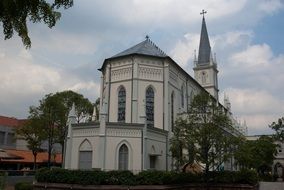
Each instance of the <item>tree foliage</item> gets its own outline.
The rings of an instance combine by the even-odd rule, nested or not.
[[[37,107],[30,107],[30,113],[29,120],[35,121],[35,124],[31,126],[34,127],[39,126],[43,128],[42,133],[47,141],[48,143],[48,166],[50,166],[52,150],[54,143],[60,143],[62,147],[62,154],[63,152],[64,142],[67,132],[67,124],[68,114],[71,109],[73,103],[75,104],[75,108],[76,112],[77,120],[79,123],[85,117],[89,118],[92,113],[93,109],[93,105],[88,99],[83,97],[83,95],[76,93],[72,91],[65,91],[52,94],[48,94],[40,101],[40,105]]]
[[[231,129],[232,125],[231,121],[219,105],[216,104],[215,100],[206,93],[202,93],[194,97],[189,110],[188,113],[176,121],[174,131],[174,135],[171,141],[171,151],[179,166],[185,163],[193,163],[193,161],[204,164],[206,173],[210,170],[217,170],[232,154],[233,141],[234,137],[229,132]]]
[[[42,121],[37,117],[32,117],[34,118],[29,118],[27,122],[26,121],[22,127],[17,129],[16,132],[20,137],[24,138],[27,142],[27,146],[30,151],[31,149],[34,159],[34,163],[33,168],[35,171],[36,167],[36,160],[38,152],[42,151],[41,146],[45,138],[44,130]]]
[[[270,172],[272,168],[273,161],[277,152],[277,145],[275,144],[274,143],[272,138],[268,136],[262,136],[258,139],[253,141],[251,140],[245,140],[240,143],[235,153],[235,158],[238,164],[243,168],[251,169],[252,168],[256,170],[259,174],[263,174],[266,172]]]
[[[11,38],[15,31],[21,38],[23,43],[26,48],[31,48],[31,41],[29,37],[28,32],[27,21],[31,21],[33,23],[43,22],[45,24],[51,29],[61,17],[61,13],[56,10],[62,7],[66,9],[73,6],[73,0],[56,0],[52,1],[40,0],[0,0],[0,22],[2,23],[4,36],[5,36],[5,40]]]
[[[276,133],[277,134],[273,135],[274,139],[283,143],[284,143],[284,117],[280,118],[279,118],[277,122],[274,122],[270,125],[268,126],[276,132]]]

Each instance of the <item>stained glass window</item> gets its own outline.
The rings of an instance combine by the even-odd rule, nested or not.
[[[146,112],[147,126],[154,127],[154,91],[152,87],[148,87],[146,91]]]
[[[118,158],[119,162],[118,165],[119,165],[118,169],[121,170],[128,170],[128,148],[124,143],[119,149],[119,160]]]
[[[118,122],[125,122],[125,115],[126,99],[126,92],[124,87],[122,86],[121,86],[118,93]]]

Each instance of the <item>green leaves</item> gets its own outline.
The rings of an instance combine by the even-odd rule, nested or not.
[[[231,121],[223,111],[221,107],[217,105],[216,101],[206,93],[202,93],[194,97],[188,112],[184,118],[180,118],[175,122],[174,135],[171,141],[171,149],[173,156],[177,162],[177,168],[181,167],[185,163],[193,163],[194,161],[205,164],[205,169],[208,173],[209,169],[215,170],[232,155],[232,148],[234,145],[234,136],[228,132],[232,125]],[[184,154],[186,152],[186,157]]]
[[[241,167],[250,169],[253,168],[257,170],[259,174],[263,174],[267,172],[271,171],[271,167],[273,163],[274,157],[276,155],[277,151],[277,145],[273,143],[273,139],[271,137],[265,136],[261,136],[260,138],[254,141],[243,141],[239,144],[238,148],[235,153],[235,158]]]
[[[53,144],[58,143],[62,144],[62,153],[63,151],[64,143],[67,132],[67,124],[68,114],[71,109],[73,103],[75,103],[77,119],[78,123],[85,117],[89,118],[93,111],[93,105],[88,99],[83,97],[83,95],[76,93],[72,91],[65,91],[61,92],[58,92],[54,94],[48,94],[40,101],[40,105],[36,107],[31,105],[30,110],[30,115],[27,124],[21,129],[17,132],[20,134],[27,140],[29,148],[36,151],[40,146],[43,140],[48,140],[48,147],[49,159],[50,157],[51,151]]]
[[[276,133],[277,134],[273,135],[274,139],[283,143],[284,141],[284,117],[280,118],[279,118],[277,122],[274,122],[270,125],[268,126],[276,132]]]
[[[55,11],[61,7],[63,7],[66,9],[73,6],[73,0],[56,0],[51,4],[43,0],[0,0],[0,20],[3,24],[3,31],[5,40],[10,39],[13,35],[15,30],[21,38],[23,43],[26,48],[31,48],[31,41],[28,35],[27,21],[30,21],[34,23],[43,22],[50,28],[52,28],[60,18],[61,16],[60,12]]]

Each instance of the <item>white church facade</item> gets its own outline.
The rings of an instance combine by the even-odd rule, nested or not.
[[[105,60],[102,66],[99,70],[101,71],[100,106],[100,117],[99,121],[95,121],[76,124],[73,108],[70,112],[68,124],[69,123],[64,162],[65,169],[88,169],[111,170],[129,170],[136,172],[149,169],[164,170],[173,170],[173,161],[169,150],[170,146],[170,140],[173,134],[174,121],[181,114],[187,112],[194,96],[203,91],[210,93],[218,101],[218,80],[217,76],[218,72],[216,61],[212,55],[204,17],[203,17],[199,49],[198,57],[195,61],[194,74],[194,79],[176,63],[173,59],[168,56],[147,37],[146,40],[116,55]],[[239,123],[234,120],[230,110],[230,104],[227,98],[223,107],[225,112],[229,114],[234,122],[235,133],[244,133],[245,131]]]

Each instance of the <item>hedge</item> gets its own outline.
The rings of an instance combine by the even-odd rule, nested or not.
[[[31,182],[20,182],[15,185],[15,190],[29,190],[33,189],[33,186]]]
[[[255,185],[258,181],[258,177],[256,172],[250,170],[234,171],[210,172],[206,177],[205,174],[196,174],[175,172],[157,171],[150,170],[141,172],[136,175],[129,171],[107,171],[109,172],[101,171],[91,171],[73,170],[59,169],[59,168],[50,170],[46,168],[37,171],[35,178],[38,182],[57,183],[73,184],[88,185],[160,185],[177,184],[200,183],[208,182],[211,183],[248,184]]]
[[[6,180],[6,176],[5,172],[0,172],[0,190],[4,189],[5,185],[5,180],[6,182],[5,178]]]

